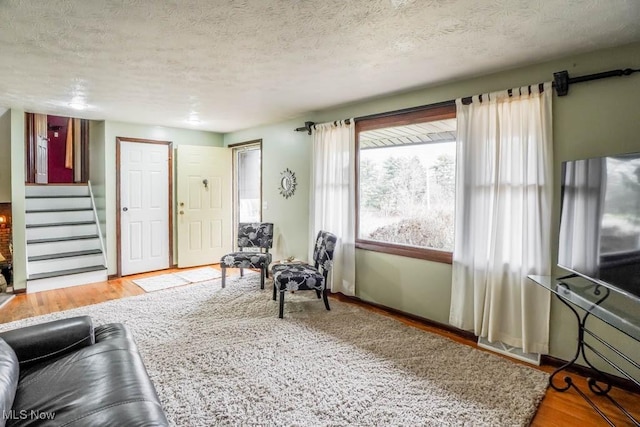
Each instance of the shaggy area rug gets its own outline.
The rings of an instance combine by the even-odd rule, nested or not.
[[[199,269],[187,270],[145,278],[132,280],[132,282],[139,286],[147,292],[152,292],[162,290],[187,284],[211,280],[221,277],[221,273],[219,270],[209,267],[205,267]]]
[[[91,315],[95,323],[122,322],[131,327],[143,358],[171,423],[177,426],[252,425],[338,426],[389,425],[454,425],[527,426],[547,388],[547,374],[403,324],[395,320],[347,303],[331,300],[332,311],[328,312],[313,292],[298,292],[287,296],[284,319],[277,319],[278,305],[271,298],[271,286],[259,290],[259,275],[249,274],[242,278],[229,278],[225,290],[217,280],[108,302],[0,325],[3,330],[75,315]]]

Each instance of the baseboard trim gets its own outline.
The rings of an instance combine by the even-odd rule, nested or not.
[[[16,289],[14,288],[12,292],[14,293],[12,294],[19,294],[26,293],[26,288]]]
[[[435,327],[451,333],[463,339],[470,341],[470,344],[477,345],[477,336],[472,332],[460,329],[450,325],[442,323],[400,310],[382,305],[377,303],[367,301],[355,296],[348,296],[341,293],[332,293],[331,295],[337,299],[354,303],[365,306],[369,306],[388,313],[402,316],[427,326]]]
[[[374,308],[387,313],[404,317],[422,324],[444,330],[465,340],[468,340],[470,345],[477,347],[477,337],[474,333],[416,315],[392,308],[376,303],[363,300],[358,297],[345,295],[341,293],[331,293],[330,295],[339,300],[357,304],[361,306]],[[630,380],[613,375],[607,374],[607,378],[613,386],[634,393],[638,393],[638,387]],[[596,377],[598,375],[596,371],[591,368],[580,365],[574,365],[566,370],[586,378]],[[548,365],[557,368],[567,363],[567,361],[548,355],[541,355],[541,365]]]

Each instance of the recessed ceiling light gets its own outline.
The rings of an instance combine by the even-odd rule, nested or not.
[[[70,107],[77,110],[83,110],[87,108],[88,108],[88,106],[82,99],[78,98],[74,98],[69,104]]]
[[[188,120],[187,118],[187,123],[194,125],[197,125],[201,123],[201,121],[196,113],[191,113],[189,116]]]

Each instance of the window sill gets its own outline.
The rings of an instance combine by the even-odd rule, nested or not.
[[[427,260],[441,263],[452,264],[452,252],[433,249],[423,248],[366,240],[356,239],[355,247],[359,249],[390,254],[412,258]]]

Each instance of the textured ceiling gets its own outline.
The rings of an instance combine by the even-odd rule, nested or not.
[[[569,54],[640,41],[640,0],[278,0],[0,0],[0,107],[13,107],[43,113],[201,129],[226,132],[296,117],[309,112],[366,98],[523,65]],[[77,102],[89,107],[79,112],[70,107]],[[196,125],[187,123],[190,118],[201,121]]]

